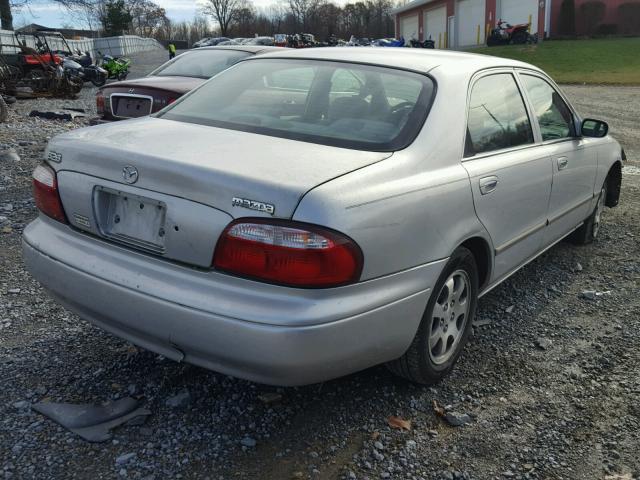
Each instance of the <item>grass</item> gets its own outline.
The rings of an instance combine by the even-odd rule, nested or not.
[[[544,41],[536,45],[516,45],[475,48],[472,52],[519,60],[535,65],[547,72],[557,83],[591,84],[640,85],[640,37],[630,38]]]

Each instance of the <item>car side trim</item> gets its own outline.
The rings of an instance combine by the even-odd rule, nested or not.
[[[510,240],[499,246],[495,248],[495,254],[496,256],[504,252],[513,246],[539,231],[544,228],[548,225],[548,221],[543,222],[529,228]]]
[[[595,195],[594,193],[587,198],[574,205],[567,208],[549,219],[547,223],[550,224],[555,222],[575,210],[581,207],[587,203],[592,201]]]
[[[525,266],[550,249],[569,235],[582,226],[584,222],[582,222],[577,225],[564,234],[544,248],[523,262],[515,268],[504,275],[500,278],[493,282],[478,294],[478,298],[480,298],[498,286],[506,280],[516,273]]]

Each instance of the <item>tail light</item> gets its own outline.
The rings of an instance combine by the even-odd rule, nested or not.
[[[66,217],[59,194],[56,173],[52,168],[45,164],[40,164],[35,169],[33,173],[33,193],[36,205],[39,210],[46,215],[60,222],[67,223]]]
[[[320,227],[301,223],[286,221],[267,221],[260,219],[243,219],[231,223],[222,234],[216,247],[213,263],[215,269],[237,275],[282,285],[307,288],[335,287],[356,282],[361,274],[363,262],[362,252],[354,241],[340,233]]]
[[[104,114],[105,110],[105,98],[101,91],[96,94],[96,103],[97,113],[100,114]]]

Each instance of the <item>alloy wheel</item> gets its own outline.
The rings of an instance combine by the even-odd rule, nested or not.
[[[471,301],[470,302],[471,283],[467,272],[463,270],[456,270],[449,276],[438,294],[432,315],[428,346],[430,357],[433,363],[439,365],[448,361],[454,353],[463,336],[468,318]]]

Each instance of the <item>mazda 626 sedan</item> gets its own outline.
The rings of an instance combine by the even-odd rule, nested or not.
[[[469,336],[478,298],[567,235],[580,244],[592,242],[600,230],[602,210],[618,203],[624,154],[603,121],[581,118],[546,73],[530,65],[487,56],[411,49],[318,49],[299,51],[284,50],[243,60],[151,117],[81,129],[55,137],[47,148],[45,161],[34,170],[34,195],[41,214],[24,231],[24,257],[30,271],[63,305],[111,333],[170,358],[259,382],[288,385],[318,382],[383,363],[402,376],[419,383],[435,383],[452,369]]]

